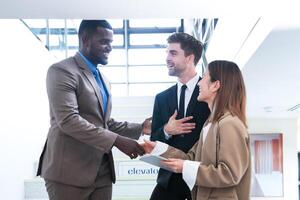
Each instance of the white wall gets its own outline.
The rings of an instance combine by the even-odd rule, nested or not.
[[[300,109],[290,112],[286,110],[300,103],[300,92],[298,92],[300,87],[300,81],[299,77],[300,73],[300,23],[298,25],[287,27],[278,26],[272,30],[250,59],[243,69],[243,73],[247,91],[248,114],[253,117],[257,117],[264,116],[269,117],[296,116],[294,117],[300,116]]]
[[[34,162],[37,161],[47,133],[48,125],[48,105],[46,96],[45,83],[46,70],[53,61],[45,48],[19,20],[0,20],[0,64],[1,68],[0,79],[0,89],[1,93],[0,104],[0,166],[0,198],[7,200],[18,200],[23,199],[24,192],[23,188],[24,180],[30,178],[34,177]]]
[[[299,123],[297,119],[287,119],[257,118],[248,118],[249,126],[249,133],[262,133],[266,134],[269,133],[283,133],[283,176],[284,198],[276,198],[272,197],[268,198],[251,198],[254,200],[262,199],[266,200],[266,199],[270,200],[277,199],[293,200],[298,199],[298,172],[297,149],[297,133],[299,133]]]

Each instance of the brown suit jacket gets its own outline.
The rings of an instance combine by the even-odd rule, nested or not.
[[[213,123],[208,131],[206,139],[203,144],[202,133],[199,140],[187,154],[170,146],[168,149],[162,156],[172,158],[179,158],[187,160],[192,160],[201,162],[201,163],[198,169],[195,186],[192,191],[192,196],[194,200],[207,200],[211,199],[228,200],[248,200],[249,196],[251,176],[251,162],[249,136],[246,128],[239,118],[235,117],[228,113],[226,113],[217,123]]]
[[[98,84],[90,71],[81,56],[77,53],[74,57],[71,57],[53,65],[49,69],[47,75],[47,90],[50,107],[50,120],[51,126],[48,133],[47,141],[40,159],[39,168],[41,171],[41,176],[46,179],[72,185],[84,187],[93,184],[96,178],[104,154],[107,154],[106,159],[110,164],[111,173],[113,183],[115,180],[115,176],[113,160],[111,150],[116,138],[118,134],[137,139],[140,136],[142,128],[140,124],[122,122],[117,122],[110,117],[111,111],[111,102],[110,87],[108,81],[101,75],[104,81],[109,94],[108,97],[107,112],[103,114],[102,98]]]

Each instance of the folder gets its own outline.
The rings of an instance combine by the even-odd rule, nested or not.
[[[155,166],[168,170],[171,170],[165,166],[160,162],[163,160],[168,160],[168,159],[161,156],[154,155],[148,154],[146,154],[142,156],[139,159],[142,161]]]

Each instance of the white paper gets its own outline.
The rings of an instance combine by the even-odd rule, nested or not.
[[[168,159],[161,156],[154,155],[148,154],[146,154],[144,155],[139,158],[140,160],[150,164],[167,170],[171,170],[165,166],[160,162],[163,160],[168,160]]]

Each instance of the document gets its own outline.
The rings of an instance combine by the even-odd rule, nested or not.
[[[166,160],[168,159],[161,156],[159,156],[148,154],[146,154],[144,155],[139,158],[140,160],[155,166],[168,170],[171,170],[165,166],[161,163],[162,160]]]

